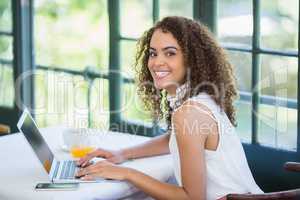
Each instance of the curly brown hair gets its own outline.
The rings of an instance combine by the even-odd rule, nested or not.
[[[165,32],[171,33],[177,41],[183,52],[184,63],[187,68],[187,73],[186,78],[190,85],[190,92],[186,95],[185,99],[198,94],[201,92],[205,92],[211,96],[214,100],[227,115],[233,125],[237,127],[235,116],[235,109],[233,105],[234,100],[237,98],[236,79],[234,75],[233,68],[229,62],[225,53],[206,26],[191,19],[177,16],[172,16],[164,18],[143,34],[137,44],[137,52],[135,60],[135,68],[137,76],[138,92],[147,110],[151,111],[156,118],[165,118],[170,129],[171,121],[171,109],[166,98],[166,91],[156,89],[153,83],[153,79],[148,68],[149,51],[151,38],[155,30],[159,29]]]

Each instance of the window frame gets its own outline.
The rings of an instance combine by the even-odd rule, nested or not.
[[[0,36],[13,38],[13,60],[9,60],[1,59],[1,63],[10,64],[13,68],[13,73],[14,85],[19,76],[25,72],[29,72],[29,73],[35,69],[34,61],[33,48],[33,39],[32,35],[33,31],[33,0],[15,1],[11,0],[12,18],[12,31],[1,31]],[[16,89],[16,84],[15,86],[14,105],[12,108],[1,106],[0,109],[1,114],[0,120],[10,126],[12,132],[17,132],[16,124],[24,106],[26,106],[30,108],[34,108],[34,82],[33,78],[29,76],[26,81],[22,80],[20,83],[20,87]],[[22,104],[18,106],[18,102],[22,102]]]
[[[110,119],[110,127],[114,128],[119,124],[119,131],[122,131],[134,133],[138,130],[146,130],[146,135],[154,136],[162,132],[154,121],[154,126],[145,127],[129,119],[123,119],[120,112],[122,91],[121,84],[130,84],[135,83],[133,79],[125,78],[114,72],[120,70],[120,41],[136,41],[138,38],[130,38],[122,37],[120,33],[120,5],[119,0],[112,0],[108,2],[108,7],[110,36],[109,49],[109,69],[110,71],[108,75],[99,75],[99,78],[103,78],[108,79],[109,83]],[[251,144],[259,144],[258,139],[258,119],[255,113],[258,111],[259,104],[263,104],[274,105],[275,101],[269,97],[261,96],[257,91],[253,91],[254,86],[258,83],[260,74],[259,69],[260,55],[275,55],[291,57],[298,57],[298,69],[300,65],[299,58],[299,44],[298,47],[298,52],[294,51],[282,51],[263,48],[260,45],[260,0],[252,0],[253,4],[253,33],[252,48],[247,48],[234,46],[222,45],[225,49],[233,51],[251,53],[252,57],[252,75],[251,79],[252,93],[249,94],[241,92],[241,100],[246,101],[251,103],[252,109],[251,120],[252,126]],[[34,58],[33,51],[33,0],[26,0],[27,3],[23,5],[17,1],[11,1],[12,5],[13,28],[12,32],[4,31],[0,31],[0,36],[13,37],[14,53],[13,51],[14,80],[24,71],[35,69]],[[198,20],[205,24],[211,29],[213,33],[217,33],[217,22],[218,0],[193,0],[193,15],[194,19]],[[15,98],[23,99],[27,105],[34,106],[34,81],[33,79],[28,82],[24,83],[21,89],[22,93],[20,95],[15,93]],[[297,109],[298,117],[300,114],[300,105],[298,104],[300,96],[300,89],[298,86],[297,90],[297,101],[290,99],[287,102],[287,108]],[[152,0],[152,19],[154,24],[159,18],[159,0]],[[297,116],[297,151],[300,156],[300,120]],[[300,84],[300,76],[298,71],[298,85]],[[13,109],[20,113],[16,105]],[[298,32],[298,45],[299,43],[299,31]],[[38,70],[43,67],[37,66]],[[89,74],[88,71],[82,73]]]
[[[275,98],[260,95],[258,91],[253,90],[259,81],[260,74],[259,69],[260,58],[261,54],[295,57],[299,57],[299,46],[298,48],[298,52],[273,50],[272,49],[262,48],[260,44],[260,0],[252,0],[253,8],[253,38],[251,48],[225,45],[221,44],[225,49],[238,52],[246,52],[251,54],[252,58],[251,93],[240,92],[240,100],[243,101],[250,102],[252,110],[251,117],[251,126],[252,132],[250,144],[259,144],[258,139],[258,124],[259,122],[256,114],[258,111],[259,104],[275,105]],[[110,33],[111,42],[110,43],[110,70],[120,70],[120,41],[138,41],[134,38],[122,37],[120,31],[120,6],[118,0],[108,1],[108,3],[111,9],[109,9]],[[217,34],[218,8],[218,0],[193,0],[193,15],[194,19],[200,21],[208,26],[214,34]],[[119,110],[121,103],[120,97],[121,93],[121,85],[117,86],[118,84],[122,84],[121,78],[116,78],[112,77],[110,80],[111,93],[110,97],[111,107],[111,111]],[[123,124],[120,129],[121,130],[127,132],[133,132],[135,124],[139,128],[141,125],[126,119],[122,119],[120,111],[119,113],[111,113],[111,123],[118,123]],[[159,0],[152,0],[153,4],[152,18],[154,24],[159,18]],[[299,100],[299,88],[298,86],[297,95],[297,101],[290,99],[287,100],[286,108],[298,108],[298,117],[300,112],[300,107],[297,103]],[[297,119],[297,150],[299,153],[300,145],[300,127],[299,116]],[[146,134],[153,136],[163,132],[155,133],[158,129],[151,129],[151,127],[146,127],[150,130]],[[123,127],[130,124],[132,128],[129,130]],[[298,72],[298,85],[300,84],[299,77],[300,77]],[[118,24],[118,28],[114,27]],[[118,91],[117,95],[114,91]]]

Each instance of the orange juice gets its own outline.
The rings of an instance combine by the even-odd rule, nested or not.
[[[80,146],[78,147],[72,147],[70,151],[72,156],[75,158],[79,158],[83,157],[87,154],[94,150],[94,147],[86,146]]]

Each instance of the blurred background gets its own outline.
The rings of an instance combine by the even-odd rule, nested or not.
[[[62,124],[74,127],[84,127],[115,130],[150,136],[162,134],[163,122],[158,122],[145,110],[136,93],[133,68],[137,39],[158,20],[170,15],[177,15],[195,19],[207,25],[227,52],[230,62],[234,65],[241,98],[235,102],[237,110],[237,133],[243,141],[248,160],[259,182],[268,190],[295,187],[295,179],[281,171],[282,162],[288,160],[299,160],[300,147],[298,91],[299,42],[299,0],[119,0],[48,0],[22,1],[0,0],[0,123],[10,126],[11,132],[16,132],[16,123],[21,110],[15,105],[18,98],[32,107],[39,127],[44,127]],[[34,75],[26,77],[24,82],[20,86],[20,91],[15,90],[17,77],[29,70],[34,70]],[[280,184],[274,183],[268,176],[279,179]],[[275,166],[270,172],[270,165]]]

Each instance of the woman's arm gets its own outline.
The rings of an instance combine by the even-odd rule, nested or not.
[[[154,198],[154,199],[161,200],[159,199],[166,200],[182,200],[189,199],[189,198],[183,187],[181,187],[174,185],[162,182],[159,181],[145,174],[134,169],[129,168],[127,174],[126,172],[125,180],[126,180],[130,182],[145,193]]]
[[[161,182],[145,174],[134,169],[129,168],[116,165],[106,161],[101,161],[95,164],[82,169],[78,172],[77,176],[82,177],[87,180],[99,177],[121,180],[127,180],[150,196],[156,199],[184,199],[201,200],[206,198],[206,169],[204,151],[205,147],[205,143],[209,133],[217,133],[216,122],[206,114],[196,109],[194,104],[191,108],[190,105],[184,105],[173,114],[174,130],[176,134],[176,139],[179,151],[181,171],[182,187]],[[149,150],[156,147],[151,141],[147,149]],[[164,140],[160,136],[161,144],[165,144]],[[145,153],[150,155],[150,151]]]
[[[121,151],[123,155],[126,159],[132,159],[136,158],[153,156],[157,155],[168,154],[169,152],[169,145],[168,147],[169,141],[170,133],[166,133],[162,135],[155,137],[152,139],[146,142],[132,147],[126,148]]]
[[[160,182],[144,174],[133,169],[129,169],[125,179],[129,181],[148,195],[156,199],[190,199],[201,200],[206,198],[206,171],[205,156],[204,152],[205,148],[205,144],[208,134],[217,133],[217,125],[215,121],[204,113],[205,107],[202,107],[199,103],[189,102],[178,109],[173,115],[174,130],[176,134],[176,139],[179,151],[181,171],[182,187]]]
[[[165,133],[164,135],[158,136],[149,140],[149,141],[143,143],[132,147],[130,147],[115,151],[99,148],[98,148],[94,151],[88,154],[77,162],[77,165],[82,167],[86,167],[90,164],[89,161],[95,157],[102,157],[111,162],[117,164],[117,163],[121,163],[129,159],[152,156],[157,155],[165,154],[169,153],[169,145],[168,147],[170,133]]]
[[[84,180],[93,180],[98,177],[110,179],[121,180],[126,180],[130,182],[138,188],[152,197],[156,199],[171,200],[177,200],[175,199],[182,200],[189,199],[184,190],[183,187],[180,187],[159,181],[137,170],[131,168],[125,167],[120,166],[104,160],[96,163],[85,168],[81,168],[77,173],[76,176]]]

